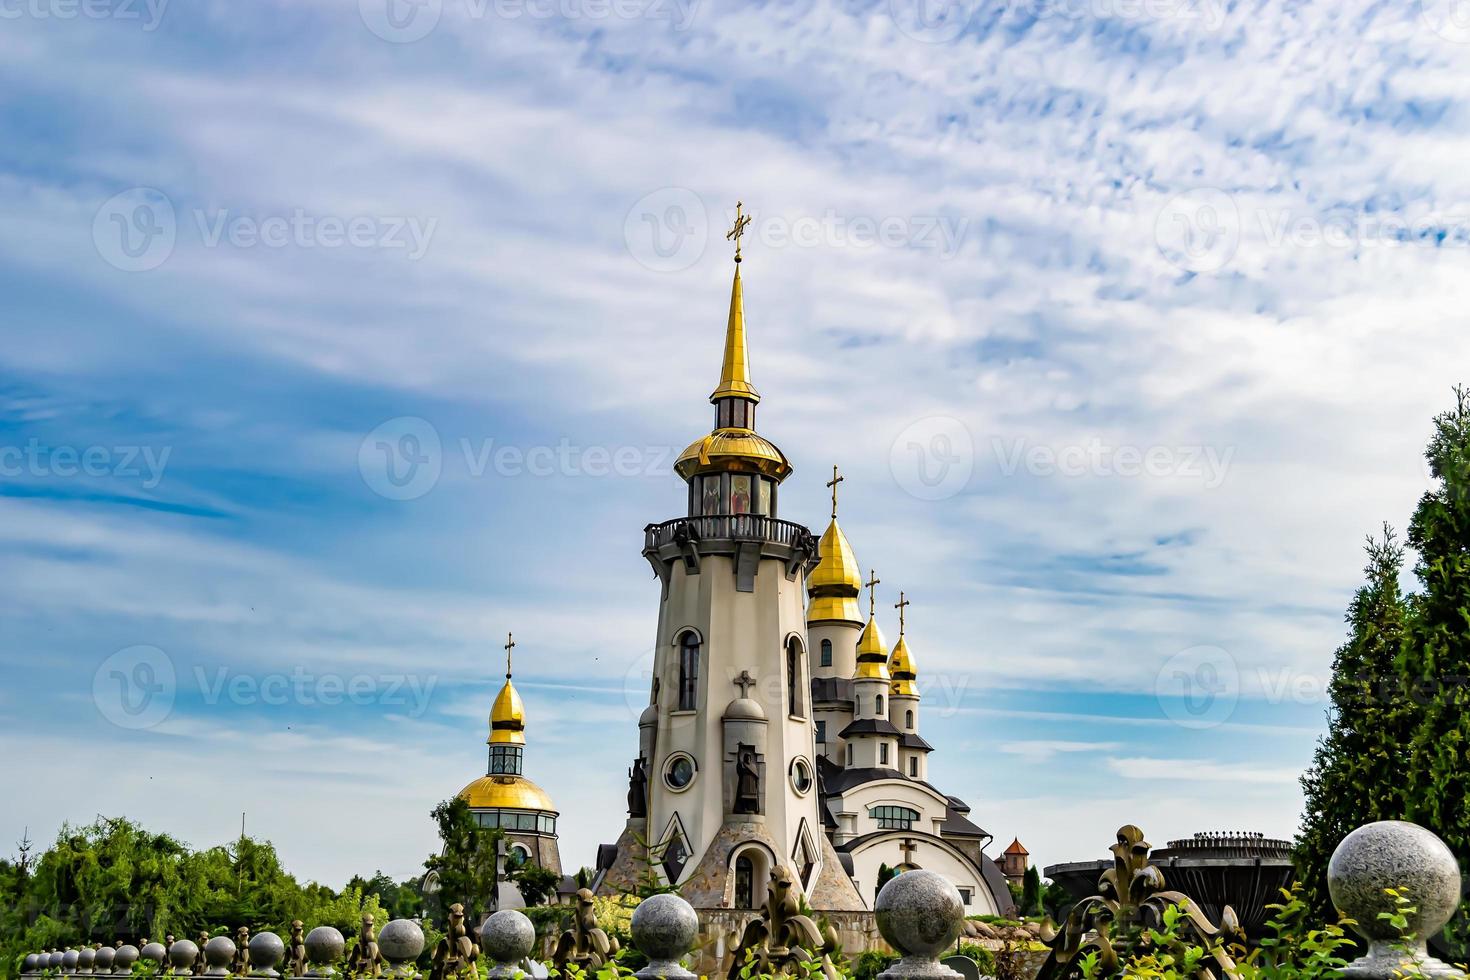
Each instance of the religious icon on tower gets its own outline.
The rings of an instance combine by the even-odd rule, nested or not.
[[[720,476],[705,476],[703,480],[703,495],[702,514],[708,516],[721,513],[720,502]]]
[[[732,475],[731,480],[731,506],[730,513],[738,515],[749,514],[751,505],[751,477],[747,475]]]
[[[766,516],[770,516],[772,512],[770,504],[771,488],[771,481],[767,479],[761,479],[757,481],[758,487],[758,502],[757,513]]]
[[[759,773],[754,750],[750,746],[740,745],[736,766],[736,788],[734,812],[742,814],[760,813],[760,798]]]

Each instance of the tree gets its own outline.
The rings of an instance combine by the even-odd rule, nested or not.
[[[1041,882],[1039,873],[1035,865],[1029,865],[1023,877],[1022,896],[1020,903],[1020,915],[1025,916],[1032,916],[1041,914]]]
[[[1412,636],[1401,662],[1403,672],[1414,685],[1411,694],[1420,714],[1417,728],[1397,769],[1406,783],[1404,816],[1440,834],[1463,865],[1470,860],[1470,766],[1466,765],[1467,734],[1470,730],[1470,564],[1470,391],[1457,387],[1455,408],[1436,417],[1426,457],[1437,485],[1422,496],[1409,526],[1409,542],[1418,554],[1414,571],[1422,592],[1416,596]],[[1463,956],[1470,936],[1464,903],[1448,931],[1457,953]]]
[[[1396,817],[1403,812],[1400,746],[1408,741],[1412,721],[1399,672],[1409,613],[1398,583],[1404,554],[1392,528],[1385,524],[1380,538],[1368,537],[1365,582],[1356,592],[1345,615],[1350,637],[1336,652],[1329,686],[1328,733],[1318,741],[1312,765],[1301,777],[1305,806],[1297,842],[1296,856],[1305,899],[1318,917],[1329,920],[1334,916],[1326,885],[1326,863],[1339,843],[1352,829],[1374,820]]]
[[[438,921],[447,921],[446,909],[458,902],[464,906],[467,921],[476,924],[492,904],[492,890],[495,885],[497,846],[504,834],[499,830],[479,827],[466,801],[457,796],[439,803],[430,812],[437,826],[442,845],[440,853],[429,857],[424,867],[438,878]]]
[[[562,877],[554,871],[531,862],[527,861],[514,871],[510,876],[519,890],[527,906],[535,906],[543,904],[550,898],[554,898]]]

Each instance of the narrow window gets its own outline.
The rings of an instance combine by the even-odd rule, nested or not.
[[[885,765],[889,762],[889,746],[885,741],[884,743],[880,743],[879,750],[879,760],[880,764]]]
[[[828,667],[832,666],[832,644],[830,639],[822,639],[820,646],[820,666],[824,667]]]
[[[683,633],[680,644],[679,679],[679,710],[695,710],[697,703],[697,694],[700,647],[698,636],[691,631]]]
[[[912,731],[914,728],[914,712],[910,709],[905,712],[905,725],[908,730]]]
[[[735,875],[735,907],[742,909],[750,909],[755,907],[754,870],[754,865],[748,854],[743,854],[736,860]]]
[[[910,777],[917,778],[918,772],[918,760],[917,756],[910,757],[909,772]]]
[[[882,694],[876,696],[876,713],[881,716],[884,711],[884,700]]]
[[[800,681],[801,676],[800,667],[801,651],[798,643],[794,638],[787,642],[787,697],[790,715],[800,717],[804,716],[804,709]]]
[[[826,741],[826,724],[825,720],[819,720],[815,723],[816,727],[815,731],[816,737],[816,742],[823,745]]]

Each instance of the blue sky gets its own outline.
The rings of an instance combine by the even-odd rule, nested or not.
[[[527,768],[562,807],[563,861],[575,868],[616,836],[657,609],[640,530],[683,509],[671,456],[708,428],[731,270],[724,234],[739,198],[753,215],[743,272],[762,428],[795,462],[782,515],[821,529],[831,464],[843,467],[842,519],[861,562],[878,570],[884,609],[905,590],[937,785],[966,799],[1001,847],[1018,834],[1041,863],[1099,857],[1120,822],[1140,822],[1155,843],[1203,829],[1294,831],[1300,771],[1322,726],[1322,687],[1369,531],[1404,520],[1428,481],[1420,455],[1431,417],[1466,376],[1469,25],[1450,3],[1031,0],[1015,3],[440,0],[94,0],[0,0],[0,580],[4,780],[32,789],[0,811],[0,840],[53,837],[60,822],[120,812],[205,846],[247,829],[275,841],[291,869],[336,885],[355,872],[414,873],[434,843],[427,810],[483,770],[484,723],[511,629],[531,725]]]

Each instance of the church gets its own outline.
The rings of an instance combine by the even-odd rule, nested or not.
[[[736,212],[735,267],[719,381],[713,392],[714,426],[679,455],[674,469],[687,486],[685,515],[645,527],[643,554],[658,580],[659,608],[649,700],[638,722],[638,748],[629,771],[628,820],[617,842],[599,849],[596,888],[602,894],[634,890],[641,880],[676,885],[697,910],[758,908],[772,870],[784,869],[813,910],[863,913],[891,873],[926,867],[952,880],[972,914],[1003,914],[1013,907],[1003,872],[983,850],[992,837],[969,819],[969,806],[928,782],[929,743],[920,735],[921,699],[917,661],[906,636],[908,599],[899,595],[897,639],[890,648],[878,623],[877,575],[864,575],[837,517],[838,472],[833,467],[831,521],[819,539],[801,523],[781,519],[781,486],[794,467],[782,451],[755,429],[760,396],[750,377],[739,237],[750,219]]]

